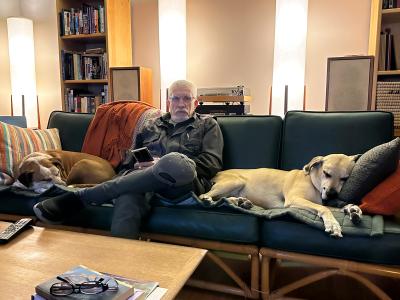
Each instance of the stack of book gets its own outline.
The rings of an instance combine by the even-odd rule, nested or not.
[[[382,81],[378,81],[377,84],[376,105],[376,109],[384,111],[392,112],[394,116],[394,128],[400,128],[400,81],[396,82]]]
[[[98,33],[105,33],[105,12],[104,7],[100,4],[96,7],[91,5],[83,4],[81,8],[61,9],[63,10],[59,13],[60,19],[60,32],[62,36],[67,35],[89,34]]]
[[[65,89],[64,100],[64,110],[68,112],[91,113],[95,113],[99,105],[104,104],[108,102],[108,86],[104,85],[100,95],[95,95],[91,93],[83,91],[75,90],[68,88]]]
[[[80,293],[75,293],[65,296],[55,296],[50,293],[50,287],[55,283],[61,281],[54,277],[36,286],[35,289],[36,294],[32,296],[32,300],[40,300],[47,299],[51,300],[68,299],[84,299],[91,300],[89,299],[116,300],[143,300],[149,297],[158,287],[158,282],[143,282],[120,276],[107,273],[101,273],[81,265],[75,267],[60,275],[59,276],[66,278],[72,281],[78,280],[78,278],[87,278],[90,280],[95,280],[95,278],[104,277],[111,277],[118,282],[118,291],[112,290],[114,291],[107,290],[101,293],[93,295],[89,295]]]
[[[107,53],[104,53],[103,49],[101,53],[94,53],[90,51],[80,52],[76,52],[72,51],[62,50],[61,52],[62,70],[62,74],[63,80],[82,80],[103,79],[107,79]]]
[[[382,3],[382,9],[390,9],[397,8],[398,6],[397,0],[383,0]]]
[[[380,34],[380,47],[379,51],[378,70],[396,70],[397,66],[395,58],[394,37],[392,33],[391,32],[390,28],[386,28],[383,33],[382,31]]]

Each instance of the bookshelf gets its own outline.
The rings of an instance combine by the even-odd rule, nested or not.
[[[132,67],[131,9],[130,0],[56,0],[56,7],[58,31],[59,56],[62,106],[64,111],[93,112],[98,105],[110,101],[109,88],[110,80],[109,67]],[[80,100],[85,97],[84,104],[89,103],[87,108],[78,109]],[[151,103],[152,99],[145,100]],[[151,77],[150,80],[150,90],[151,88]]]
[[[380,110],[389,111],[393,113],[395,118],[395,136],[400,136],[400,1],[384,0],[371,0],[371,15],[369,45],[369,54],[375,57],[373,81],[372,102],[373,109]]]

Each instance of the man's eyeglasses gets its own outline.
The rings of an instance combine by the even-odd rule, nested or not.
[[[181,97],[177,96],[173,96],[169,98],[171,99],[170,100],[173,102],[179,102],[180,98],[181,99],[185,102],[187,103],[192,101],[193,97],[189,96],[183,96]]]
[[[57,276],[57,278],[61,282],[57,282],[52,285],[50,289],[50,294],[54,296],[66,296],[74,293],[76,294],[80,293],[90,295],[98,294],[108,290],[111,291],[118,291],[118,284],[116,280],[111,277],[99,278],[95,280],[88,280],[88,278],[80,277],[79,284],[75,282],[68,277]]]

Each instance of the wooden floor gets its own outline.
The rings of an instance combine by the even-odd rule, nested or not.
[[[331,300],[373,300],[378,299],[360,284],[354,280],[340,276],[337,276],[325,279],[294,292],[288,295],[287,299]],[[291,282],[305,275],[310,274],[320,269],[297,264],[292,264],[286,263],[284,268],[278,268],[277,275],[272,287],[276,288],[281,286],[286,283]],[[185,286],[178,295],[176,299],[181,300],[192,300],[209,299],[211,300],[244,299],[244,297],[234,296],[215,292],[207,291]],[[387,293],[394,300],[400,300],[400,280],[373,276],[369,276],[370,279]],[[217,277],[217,281],[226,283],[231,282],[222,273],[220,275],[218,271],[209,261],[205,261],[199,268],[194,275],[195,278],[203,277],[208,274],[213,274],[213,277]],[[236,269],[239,269],[245,265],[236,263]],[[242,275],[246,276],[246,272],[243,270]]]

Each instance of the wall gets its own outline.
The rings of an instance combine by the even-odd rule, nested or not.
[[[7,33],[7,27],[5,19],[0,19],[0,115],[10,115],[10,101],[11,85],[9,73],[10,73],[9,62],[8,50]],[[7,48],[3,47],[7,44]]]
[[[19,12],[19,5],[18,1],[0,0],[0,115],[10,115],[11,111],[10,106],[10,98],[11,90],[10,73],[9,60],[8,47],[7,26],[6,17],[11,16],[17,15]]]
[[[275,1],[255,0],[250,1],[242,0],[187,0],[187,39],[188,45],[187,52],[188,62],[187,69],[188,79],[196,83],[198,87],[211,87],[244,85],[250,89],[253,100],[251,104],[251,112],[255,114],[266,114],[268,110],[269,96],[268,89],[272,82],[273,50],[275,14]]]
[[[153,86],[153,103],[159,103],[160,95],[160,65],[158,28],[158,0],[132,0],[131,5],[132,9],[131,13],[132,19],[132,31],[133,66],[140,66],[152,68]]]
[[[187,0],[188,67],[188,79],[196,82],[198,86],[223,86],[243,84],[250,87],[254,100],[252,104],[252,114],[266,114],[268,110],[268,88],[271,84],[272,76],[275,5],[275,0]],[[370,0],[352,1],[339,0],[335,1],[309,0],[307,51],[306,67],[307,109],[316,110],[324,109],[326,80],[326,57],[353,54],[366,54],[368,46],[370,7]],[[55,5],[55,0],[0,0],[0,114],[10,114],[9,103],[10,85],[6,17],[22,13],[33,18],[35,35],[37,86],[40,102],[42,126],[46,126],[49,113],[53,110],[61,108],[61,97],[59,77],[58,50]],[[159,98],[160,75],[159,71],[158,34],[158,13],[157,0],[132,0],[133,36],[133,64],[150,67],[153,71],[153,97]]]
[[[306,110],[325,110],[326,86],[327,58],[330,57],[350,55],[368,55],[368,45],[370,14],[371,0],[365,0],[355,1],[341,0],[331,1],[309,0],[308,9],[308,26],[307,47],[305,84],[307,89],[306,98]]]
[[[9,72],[9,62],[6,18],[10,16],[23,16],[32,19],[34,23],[34,33],[35,55],[36,70],[37,92],[39,96],[39,101],[42,127],[46,127],[48,118],[51,111],[61,109],[61,90],[59,72],[56,8],[54,0],[24,0],[18,1],[0,0],[0,72],[1,76],[0,85],[0,114],[10,114],[9,101],[11,88]]]

